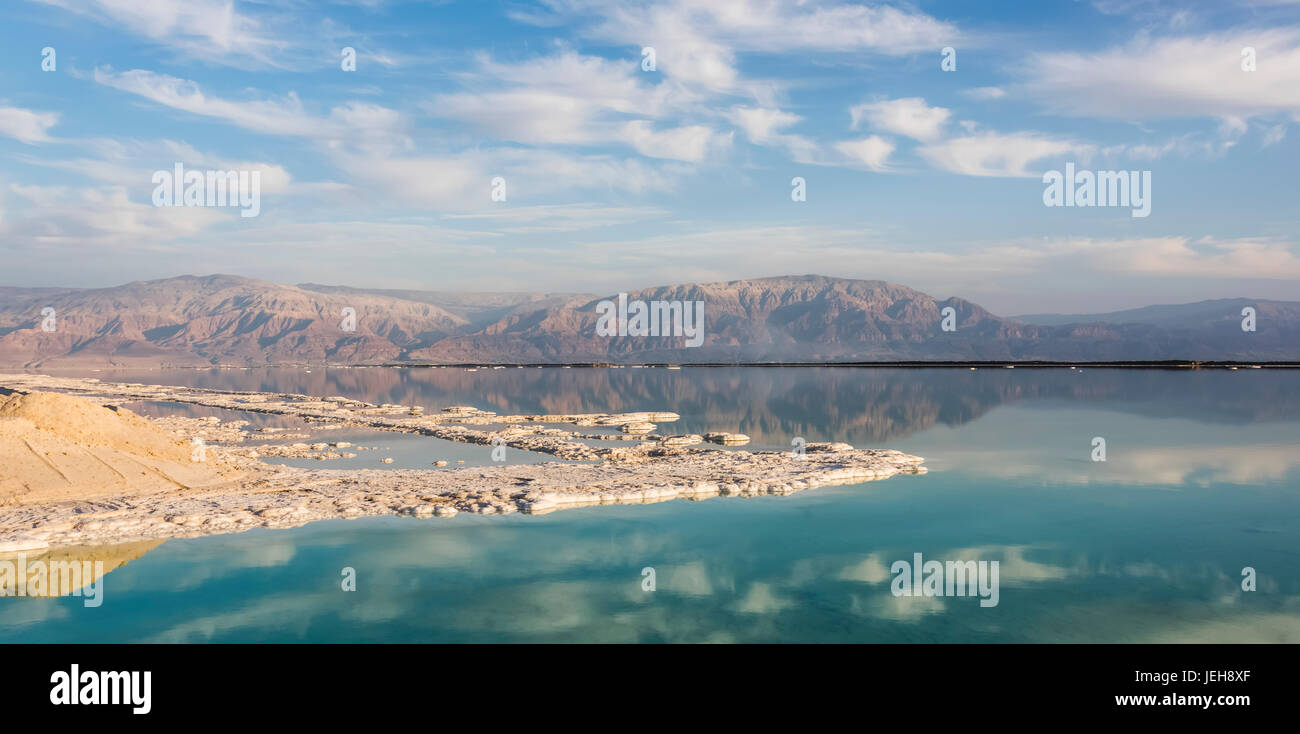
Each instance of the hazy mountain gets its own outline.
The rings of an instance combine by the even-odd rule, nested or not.
[[[657,287],[628,294],[628,300],[704,302],[705,325],[699,347],[687,348],[685,336],[598,336],[598,297],[563,294],[458,294],[428,291],[381,291],[317,285],[289,286],[225,275],[187,276],[100,289],[0,288],[0,365],[261,365],[270,363],[495,362],[666,362],[972,360],[1148,360],[1177,359],[1300,360],[1300,303],[1236,299],[1142,309],[1098,316],[1001,318],[961,298],[938,299],[898,284],[810,275]],[[1257,308],[1257,332],[1242,332],[1240,311],[1244,304]],[[56,331],[42,331],[42,308],[55,308]],[[942,330],[943,310],[952,307],[957,330]],[[345,307],[356,310],[355,330],[342,329]]]
[[[1010,320],[1036,325],[1058,325],[1088,323],[1127,324],[1148,324],[1178,328],[1189,328],[1202,327],[1225,322],[1233,322],[1239,326],[1242,318],[1241,312],[1244,307],[1255,307],[1258,316],[1295,318],[1297,303],[1237,298],[1201,301],[1187,304],[1149,306],[1135,309],[1097,314],[1035,314],[1009,317]]]
[[[1026,359],[1078,361],[1114,360],[1211,359],[1275,360],[1300,358],[1300,304],[1260,301],[1257,332],[1242,332],[1239,301],[1224,302],[1223,312],[1199,311],[1182,326],[1171,316],[1167,325],[1082,323],[1057,326],[1027,324],[995,316],[977,305],[959,298],[939,299],[897,284],[809,275],[654,288],[628,294],[629,300],[704,300],[707,328],[702,346],[687,349],[683,337],[601,337],[596,334],[598,300],[502,319],[473,333],[450,337],[410,354],[414,359],[435,362],[482,361],[790,361],[997,360]],[[950,306],[956,314],[956,332],[942,331],[942,311]]]
[[[137,282],[111,288],[42,292],[0,293],[0,364],[30,366],[60,364],[262,364],[282,362],[376,362],[401,358],[408,349],[426,346],[464,326],[465,320],[429,304],[361,294],[343,296],[315,293],[295,287],[227,275],[186,276],[162,280]],[[54,308],[55,331],[42,331],[42,308]],[[356,310],[356,330],[341,329],[345,307]]]
[[[702,345],[688,349],[685,337],[601,337],[596,332],[599,297],[582,303],[508,316],[475,332],[448,338],[412,354],[412,358],[433,361],[474,361],[472,355],[489,354],[502,361],[677,361],[817,359],[843,358],[872,353],[879,359],[943,358],[991,344],[1004,337],[1002,322],[980,307],[957,298],[940,301],[906,287],[879,281],[862,281],[813,276],[794,276],[720,283],[667,286],[628,293],[628,300],[704,302],[706,327]],[[948,305],[954,307],[964,332],[945,335],[940,328],[940,310]],[[962,346],[932,342],[934,336],[954,337]],[[1010,331],[1018,333],[1023,327],[1011,324]]]
[[[331,294],[367,294],[431,304],[466,320],[468,327],[478,328],[510,316],[527,314],[539,310],[589,301],[596,297],[589,294],[510,292],[493,293],[489,292],[449,292],[389,289],[368,289],[307,283],[298,285],[305,290]]]

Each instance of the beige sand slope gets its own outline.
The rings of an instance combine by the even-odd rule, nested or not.
[[[195,461],[194,449],[127,409],[101,406],[76,397],[51,393],[14,393],[0,398],[0,506],[79,500],[209,486],[238,477],[238,470],[218,460],[205,450],[200,461]]]

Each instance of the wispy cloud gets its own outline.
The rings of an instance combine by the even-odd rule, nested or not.
[[[1071,33],[1063,35],[1039,16],[993,12],[977,18],[958,0],[917,4],[850,0],[547,0],[501,5],[338,2],[319,5],[211,0],[34,0],[0,36],[16,48],[31,38],[29,69],[9,75],[0,108],[0,246],[81,253],[60,266],[86,283],[108,262],[116,272],[227,266],[216,253],[225,242],[249,274],[293,273],[314,241],[335,254],[309,264],[316,278],[415,281],[424,276],[390,252],[415,260],[434,241],[449,285],[579,290],[820,270],[993,299],[1032,291],[1050,300],[1088,291],[1126,299],[1125,284],[1168,284],[1164,298],[1199,301],[1225,281],[1276,294],[1296,275],[1297,224],[1279,182],[1290,181],[1300,118],[1300,25],[1286,5],[1201,3],[1177,19],[1171,3],[1122,0],[1078,5]],[[1157,216],[1140,220],[1077,210],[1043,215],[1036,178],[1064,161],[1155,170]],[[267,203],[258,219],[236,222],[228,212],[150,207],[150,173],[178,161],[201,168],[259,170]],[[39,47],[58,46],[58,70],[39,71]],[[791,202],[788,185],[795,175],[808,179],[808,201]],[[942,47],[959,49],[958,71],[940,71]],[[339,67],[342,46],[357,50],[357,71]],[[1242,48],[1255,49],[1256,71],[1242,71]],[[1079,273],[1097,275],[1096,284],[1070,285]],[[654,68],[643,68],[642,48],[654,48]],[[474,258],[455,258],[457,246],[473,247]],[[491,197],[498,176],[509,200]]]
[[[712,90],[744,93],[766,102],[760,88],[746,83],[737,67],[738,53],[776,54],[803,51],[830,52],[867,52],[893,56],[937,49],[962,37],[955,26],[921,12],[889,6],[839,2],[802,2],[798,0],[671,0],[656,2],[620,2],[616,0],[544,0],[550,14],[520,13],[515,17],[532,22],[575,22],[585,36],[639,47],[648,46],[656,48],[658,68],[671,77]]]
[[[1173,117],[1246,118],[1277,113],[1300,114],[1300,27],[1227,30],[1213,35],[1154,37],[1144,35],[1125,45],[1096,52],[1069,51],[1036,53],[1023,65],[1026,91],[1044,107],[1057,112],[1085,117],[1143,120]],[[1242,70],[1243,52],[1247,47],[1255,50],[1255,71]]]
[[[291,47],[291,43],[272,34],[268,23],[237,10],[231,0],[33,0],[91,18],[107,26],[124,30],[189,57],[243,68],[270,67],[283,67],[282,54]]]
[[[1084,143],[1027,132],[1000,134],[988,132],[948,139],[920,147],[917,152],[933,165],[944,170],[970,176],[997,177],[1027,177],[1041,175],[1041,171],[1031,170],[1029,165],[1046,158],[1066,155],[1087,156],[1094,147]]]
[[[931,141],[939,138],[951,113],[947,108],[928,106],[923,98],[912,97],[865,103],[850,108],[852,128],[856,130],[863,122],[876,130],[905,136],[924,141]]]
[[[310,138],[325,141],[350,141],[382,147],[410,146],[405,131],[406,122],[401,114],[389,108],[368,102],[351,101],[334,107],[326,115],[314,114],[306,110],[298,95],[292,92],[280,98],[262,98],[246,100],[233,100],[206,94],[193,81],[139,69],[121,72],[97,68],[92,78],[100,84],[134,94],[169,108],[222,121],[259,134]]]
[[[15,139],[30,145],[51,141],[48,132],[51,127],[58,123],[59,115],[53,112],[40,112],[16,107],[0,106],[0,135]]]
[[[486,132],[502,140],[537,145],[595,146],[610,143],[626,145],[647,157],[699,162],[731,141],[729,135],[702,124],[669,124],[660,121],[671,112],[684,113],[699,99],[673,85],[653,86],[646,83],[637,63],[612,61],[565,51],[557,55],[533,59],[517,64],[501,64],[482,58],[478,71],[462,76],[462,82],[473,91],[436,95],[423,109],[431,116],[464,122],[478,132]]]

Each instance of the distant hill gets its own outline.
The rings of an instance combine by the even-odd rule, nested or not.
[[[0,293],[0,364],[13,366],[66,365],[191,365],[218,364],[260,365],[287,362],[369,363],[401,359],[408,350],[428,345],[466,325],[466,320],[430,304],[361,294],[344,296],[315,293],[295,287],[227,275],[185,276],[161,280],[137,282],[111,288],[45,292],[18,289]],[[42,308],[55,308],[55,332],[42,331]],[[356,331],[341,330],[345,307],[356,310]]]
[[[1134,309],[1098,314],[1035,314],[1009,317],[1009,319],[1023,323],[1041,325],[1059,325],[1089,323],[1124,324],[1147,324],[1180,328],[1189,328],[1197,325],[1204,326],[1225,321],[1234,321],[1240,325],[1242,307],[1255,307],[1257,312],[1268,311],[1271,317],[1285,311],[1287,306],[1295,307],[1295,303],[1237,298],[1202,301],[1188,304],[1166,305],[1155,305]]]
[[[628,294],[629,299],[705,301],[707,328],[702,346],[685,349],[683,338],[647,337],[602,338],[596,335],[596,299],[580,305],[559,306],[524,316],[508,317],[472,333],[452,336],[410,354],[414,359],[435,362],[482,361],[548,362],[553,361],[891,361],[914,360],[1210,360],[1214,359],[1281,360],[1300,358],[1300,304],[1259,300],[1257,332],[1241,332],[1238,301],[1226,302],[1219,313],[1207,308],[1183,325],[1171,316],[1165,326],[1140,323],[1074,323],[1039,325],[1001,318],[962,298],[940,299],[898,284],[810,275],[659,287]],[[950,306],[956,314],[956,332],[942,331],[942,311]]]
[[[472,327],[479,327],[513,315],[530,313],[538,310],[592,300],[595,296],[587,294],[508,292],[450,292],[388,289],[368,289],[307,283],[297,286],[305,290],[329,294],[367,294],[431,304],[462,318]]]
[[[598,336],[596,329],[602,297],[575,294],[481,293],[360,289],[312,284],[292,286],[227,275],[185,276],[99,289],[0,288],[0,366],[173,366],[415,362],[668,362],[1000,360],[1300,360],[1300,303],[1237,299],[1148,308],[1093,316],[1048,315],[1002,318],[962,298],[939,299],[899,284],[809,275],[656,287],[628,294],[629,300],[704,302],[705,326],[699,347],[687,347],[685,336]],[[1257,332],[1242,332],[1240,311],[1245,304],[1257,308]],[[42,331],[42,308],[55,308],[56,331]],[[356,311],[355,330],[341,329],[345,307]],[[952,307],[956,331],[942,330],[942,313]]]
[[[602,337],[596,333],[598,299],[506,317],[473,333],[450,337],[411,354],[414,359],[446,362],[473,361],[473,355],[489,354],[502,361],[724,361],[823,360],[873,356],[878,359],[959,358],[991,346],[1008,335],[1001,332],[1002,322],[982,308],[958,298],[939,301],[911,289],[882,281],[864,281],[812,276],[794,276],[718,283],[667,286],[628,293],[629,301],[704,301],[706,327],[702,346],[687,348],[683,337]],[[952,305],[963,328],[960,334],[945,334],[940,329],[941,308]],[[995,346],[987,358],[1001,359]]]

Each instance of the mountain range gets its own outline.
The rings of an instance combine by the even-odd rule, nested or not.
[[[1300,302],[1236,299],[1158,306],[1106,314],[1000,317],[961,297],[940,299],[895,283],[808,275],[664,286],[627,293],[628,302],[704,302],[705,324],[701,346],[689,348],[685,336],[601,336],[602,301],[616,301],[618,294],[532,293],[471,293],[368,289],[313,284],[285,285],[230,275],[184,276],[96,289],[0,287],[0,367],[268,365],[272,364],[774,362],[1055,360],[1059,361],[1178,360],[1300,361]],[[1256,331],[1242,330],[1244,307],[1255,308]],[[945,314],[954,329],[944,330]]]

